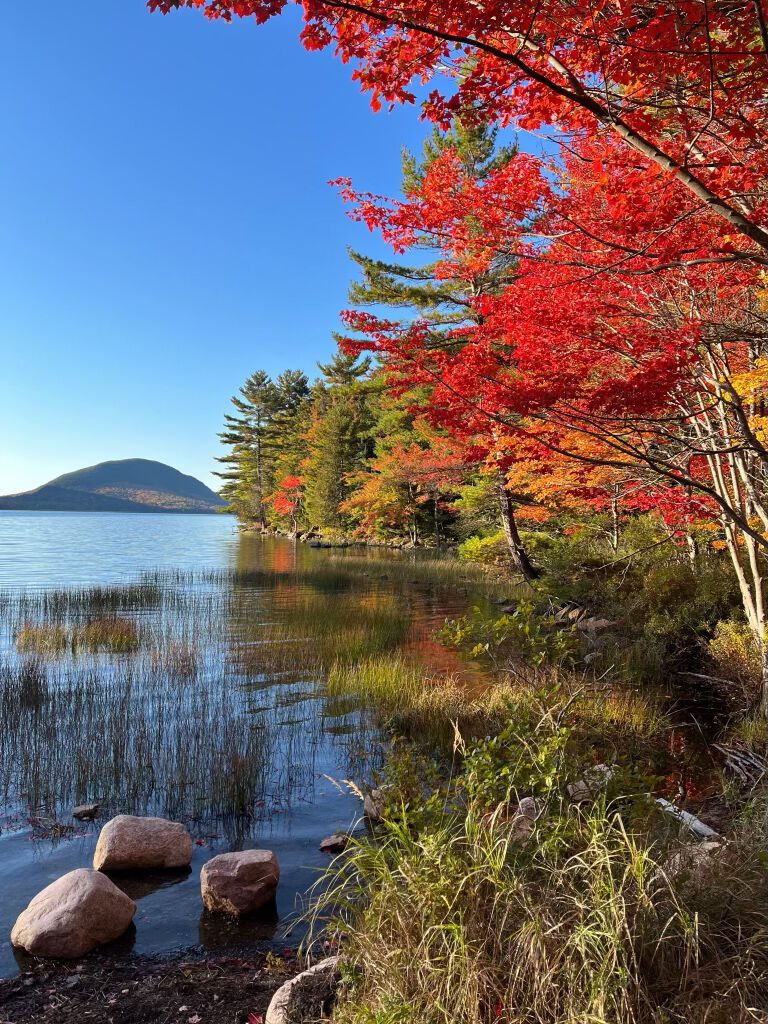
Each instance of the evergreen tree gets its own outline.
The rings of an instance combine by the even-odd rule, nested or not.
[[[350,256],[360,269],[361,277],[350,287],[350,300],[356,305],[388,306],[406,311],[427,325],[430,336],[427,343],[444,348],[451,346],[450,332],[478,321],[472,304],[479,296],[499,294],[514,278],[516,261],[513,253],[500,252],[489,267],[472,275],[445,279],[443,266],[433,262],[416,267],[379,260],[351,251]],[[453,151],[468,176],[481,180],[505,165],[515,154],[515,147],[498,147],[497,131],[473,119],[457,118],[449,132],[434,131],[424,144],[421,160],[406,151],[402,160],[403,192],[407,195],[417,189],[431,165],[447,150]],[[537,575],[522,544],[515,519],[515,500],[509,493],[505,472],[500,464],[494,471],[498,513],[511,556],[518,570],[529,580]],[[420,247],[427,251],[439,248],[440,240],[425,232],[420,239]],[[439,537],[438,509],[440,497],[434,492],[436,533]],[[475,228],[469,216],[466,229],[470,236]]]
[[[275,464],[283,449],[284,438],[291,434],[292,422],[309,393],[308,380],[301,371],[285,371],[275,381],[262,369],[250,375],[238,393],[231,400],[236,412],[225,416],[225,430],[218,436],[231,451],[218,459],[228,468],[218,474],[225,482],[222,492],[231,510],[244,522],[263,528],[267,525],[266,499],[274,483]]]
[[[354,486],[352,478],[373,454],[371,431],[373,424],[370,395],[366,381],[371,369],[371,360],[357,358],[337,352],[328,364],[318,364],[324,379],[317,382],[313,390],[312,421],[307,435],[308,453],[304,463],[306,517],[312,526],[334,531],[342,531],[348,528],[351,521],[341,508]]]

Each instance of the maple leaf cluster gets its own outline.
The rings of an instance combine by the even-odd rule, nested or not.
[[[598,0],[403,0],[303,0],[303,43],[309,50],[332,46],[374,105],[415,102],[418,90],[429,91],[421,113],[444,129],[458,118],[539,134],[548,141],[542,156],[520,151],[480,176],[447,147],[397,199],[359,191],[345,178],[336,183],[354,218],[380,234],[396,253],[428,249],[435,253],[434,279],[464,284],[467,318],[437,333],[429,318],[398,320],[351,308],[345,315],[349,352],[372,351],[380,358],[392,393],[428,396],[419,412],[472,457],[503,474],[509,486],[541,499],[548,490],[601,508],[621,495],[627,508],[655,508],[672,527],[683,529],[695,519],[718,525],[744,592],[757,588],[748,618],[760,636],[765,617],[758,560],[768,552],[768,458],[765,403],[768,324],[763,294],[768,255],[768,15],[764,1],[724,3],[719,0]],[[276,0],[149,0],[151,8],[197,7],[213,18],[253,17],[262,22],[284,9]],[[502,287],[485,287],[501,266],[507,268]],[[744,582],[744,549],[755,578]]]

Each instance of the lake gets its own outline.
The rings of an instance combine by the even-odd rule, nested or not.
[[[0,916],[0,977],[13,974],[26,963],[7,941],[12,922],[34,894],[68,870],[90,864],[100,824],[116,813],[158,814],[186,822],[195,842],[191,872],[116,879],[138,903],[135,926],[115,948],[115,953],[163,954],[194,947],[221,952],[257,942],[287,944],[297,941],[302,927],[291,923],[303,894],[328,862],[317,846],[328,834],[358,826],[362,807],[343,781],[370,782],[380,761],[385,740],[364,708],[324,693],[325,673],[335,660],[401,651],[424,662],[435,674],[464,670],[432,637],[446,617],[462,613],[474,598],[457,574],[422,554],[359,548],[316,550],[287,541],[239,533],[231,516],[0,512]],[[275,908],[239,925],[203,913],[199,891],[200,866],[217,853],[255,847],[274,849],[283,870]],[[91,799],[101,803],[100,817],[93,825],[74,822],[71,807]]]

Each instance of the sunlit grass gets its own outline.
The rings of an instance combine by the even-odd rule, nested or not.
[[[649,739],[662,733],[669,727],[669,721],[658,700],[651,694],[644,694],[618,688],[591,690],[578,677],[555,668],[532,670],[527,677],[503,677],[495,682],[486,681],[480,690],[453,676],[436,675],[418,661],[396,654],[371,657],[355,663],[338,661],[331,666],[327,679],[327,693],[334,697],[354,695],[399,730],[417,738],[452,740],[454,726],[467,735],[487,735],[499,728],[512,709],[530,700],[532,695],[548,692],[568,708],[569,716],[594,729],[640,739]]]
[[[104,617],[77,624],[63,625],[57,622],[51,623],[25,624],[16,634],[16,645],[19,652],[41,655],[56,655],[69,650],[75,653],[83,651],[108,651],[114,653],[123,653],[136,650],[139,646],[140,636],[137,624],[128,618]]]
[[[29,624],[22,627],[16,634],[16,645],[18,650],[23,653],[33,653],[42,655],[59,653],[66,650],[71,644],[71,634],[69,630],[57,624]]]

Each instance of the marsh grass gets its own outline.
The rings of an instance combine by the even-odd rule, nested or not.
[[[344,955],[353,982],[334,1019],[340,1024],[394,1021],[424,1024],[489,1024],[495,1020],[507,1024],[644,1024],[759,1020],[749,1009],[766,1007],[768,902],[765,881],[750,848],[734,848],[703,881],[680,884],[663,873],[644,837],[625,829],[609,807],[597,807],[554,823],[541,823],[525,847],[514,839],[503,816],[479,814],[471,807],[463,818],[449,818],[414,835],[407,823],[387,825],[380,843],[357,840],[319,904],[334,908],[338,928],[345,932]]]
[[[567,708],[569,719],[578,720],[581,730],[636,741],[650,741],[659,737],[669,728],[669,718],[655,695],[618,687],[597,689],[587,676],[580,676],[558,667],[530,668],[526,673],[513,676],[503,675],[494,681],[487,680],[479,686],[459,677],[433,674],[419,661],[399,653],[394,655],[379,655],[352,663],[337,660],[328,671],[326,689],[331,697],[354,696],[371,709],[395,731],[429,743],[453,744],[456,726],[463,735],[473,737],[489,735],[499,730],[514,708],[531,706],[544,693],[553,707]]]
[[[90,669],[72,673],[27,662],[14,669],[5,668],[0,675],[0,715],[4,724],[0,737],[0,793],[8,803],[23,795],[27,805],[54,813],[61,803],[93,799],[136,813],[154,812],[187,819],[202,815],[213,819],[254,812],[257,803],[264,800],[280,717],[277,712],[252,716],[236,688],[177,685],[166,674],[120,668],[105,679],[98,670]],[[305,764],[318,732],[309,728],[302,733],[306,749],[295,753]]]
[[[8,807],[42,809],[53,819],[67,804],[93,798],[121,811],[152,812],[188,820],[260,820],[276,801],[283,805],[315,786],[315,757],[320,744],[328,742],[353,761],[368,743],[367,727],[357,706],[327,709],[317,685],[327,665],[340,656],[353,660],[368,651],[391,650],[401,643],[409,627],[408,609],[391,593],[359,589],[348,575],[315,573],[310,582],[269,573],[156,573],[124,587],[0,594],[0,652],[6,663],[0,670],[0,796]]]
[[[26,624],[16,633],[16,647],[22,653],[32,653],[43,656],[48,655],[55,655],[67,650],[71,645],[71,634],[69,630],[57,624]]]
[[[390,595],[362,595],[347,591],[335,593],[331,599],[326,593],[313,590],[291,591],[281,595],[279,589],[274,596],[275,606],[273,621],[256,622],[252,630],[243,631],[229,653],[230,661],[242,671],[255,674],[301,670],[305,674],[322,675],[336,660],[349,664],[376,653],[396,651],[404,642],[411,625],[409,612]]]
[[[16,632],[16,646],[19,651],[26,654],[32,653],[41,656],[55,656],[67,651],[76,654],[85,651],[106,651],[114,653],[124,653],[137,650],[140,644],[140,634],[138,626],[131,619],[114,617],[102,617],[77,624],[63,625],[59,623],[27,623]]]
[[[177,639],[169,637],[153,644],[149,651],[150,663],[154,671],[178,678],[193,678],[197,673],[199,668],[201,656],[199,645],[187,639]]]
[[[46,590],[26,591],[0,590],[0,610],[14,610],[23,617],[30,618],[54,619],[66,616],[87,614],[101,616],[127,611],[154,609],[168,599],[168,594],[159,584],[140,581],[112,586],[77,587]]]

